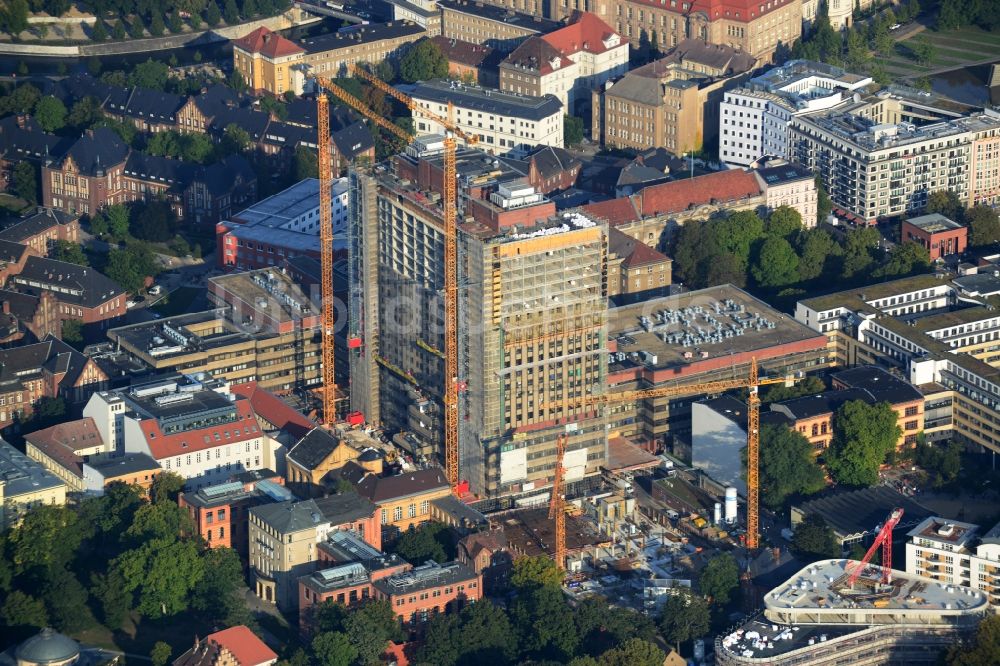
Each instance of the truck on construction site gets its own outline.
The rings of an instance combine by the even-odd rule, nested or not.
[[[626,494],[632,493],[633,489],[632,483],[630,480],[623,478],[617,478],[614,482],[615,486]]]

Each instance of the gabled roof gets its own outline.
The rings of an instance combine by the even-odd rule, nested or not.
[[[73,143],[73,139],[66,137],[59,137],[44,132],[32,117],[11,115],[0,120],[0,154],[11,160],[18,158],[40,160],[46,158],[59,159],[67,152]]]
[[[300,501],[293,500],[256,506],[249,510],[268,526],[280,534],[288,534],[324,524],[342,525],[356,520],[374,515],[375,507],[368,499],[354,492],[347,492],[323,498]]]
[[[253,140],[258,141],[263,137],[270,121],[270,117],[268,113],[242,108],[227,108],[222,110],[213,118],[208,129],[217,133],[223,133],[229,124],[234,124],[247,131]]]
[[[62,374],[60,385],[74,385],[88,362],[88,358],[65,343],[50,335],[43,341],[35,344],[25,345],[9,350],[0,350],[0,381],[16,377],[22,377],[45,371],[55,374]]]
[[[582,207],[583,211],[589,215],[595,216],[605,220],[612,226],[626,224],[641,219],[632,197],[621,197],[618,198],[586,205]]]
[[[153,90],[141,88],[133,88],[123,113],[133,118],[158,122],[173,123],[177,112],[183,107],[187,99],[179,95]]]
[[[290,40],[262,26],[241,38],[233,41],[233,47],[252,54],[260,54],[271,59],[303,53],[304,49]]]
[[[76,452],[102,446],[104,442],[92,418],[87,417],[79,420],[69,421],[25,435],[25,440],[81,479],[83,475],[83,457]]]
[[[446,37],[438,34],[430,39],[441,51],[450,63],[456,63],[470,67],[479,67],[495,51],[491,47]]]
[[[630,268],[672,261],[668,257],[660,252],[612,227],[609,227],[608,241],[609,245],[609,250],[622,259],[622,267]]]
[[[213,117],[225,109],[238,105],[239,100],[239,96],[232,88],[219,84],[206,87],[201,93],[191,99],[201,113],[208,117]]]
[[[542,37],[531,36],[523,42],[502,62],[500,66],[539,72],[542,76],[574,64],[571,60],[563,56],[556,47],[546,41]],[[558,67],[553,67],[553,63],[558,63]]]
[[[169,434],[163,433],[158,420],[154,418],[145,418],[139,421],[140,430],[145,438],[152,456],[158,460],[173,456],[198,452],[216,447],[239,443],[263,437],[250,404],[248,400],[237,398],[235,402],[237,421]]]
[[[344,158],[350,160],[374,148],[374,142],[370,131],[364,121],[358,120],[351,125],[339,131],[335,131],[331,137],[337,149],[338,154]]]
[[[216,197],[230,193],[241,183],[248,183],[256,181],[256,174],[248,161],[241,154],[233,154],[219,161],[206,166],[198,167],[193,179],[203,183],[211,196]]]
[[[362,480],[357,487],[358,492],[377,504],[392,500],[450,487],[441,469],[433,467],[413,472],[405,473],[394,476],[382,477],[371,475]]]
[[[577,11],[571,16],[567,25],[560,29],[547,34],[541,37],[561,54],[568,55],[583,51],[595,54],[600,54],[624,46],[627,51],[628,42],[624,40],[606,23],[593,13]]]
[[[235,384],[230,387],[231,393],[248,398],[255,413],[259,417],[272,424],[279,430],[300,438],[316,427],[314,423],[270,392],[259,387],[256,380],[241,384]]]
[[[563,172],[578,169],[582,166],[582,162],[565,149],[551,146],[543,146],[526,159],[533,164],[543,180]]]
[[[33,320],[40,302],[40,296],[36,296],[31,294],[25,294],[10,290],[0,289],[0,303],[5,303],[9,304],[10,313],[19,320],[23,322],[27,322]]]
[[[60,301],[77,304],[90,308],[100,306],[116,296],[124,294],[124,289],[115,282],[93,268],[42,257],[29,256],[25,262],[23,270],[12,278],[18,290],[28,293],[35,293],[39,289],[52,291]],[[34,281],[45,286],[39,287],[28,285],[26,281]]]
[[[186,188],[194,178],[197,166],[179,160],[161,156],[155,156],[135,151],[130,153],[125,165],[125,175],[140,180],[165,184],[180,190]]]
[[[315,427],[303,437],[288,451],[287,456],[291,460],[306,469],[313,470],[325,461],[338,447],[343,446],[352,449],[348,443],[341,440],[326,430],[320,427]]]
[[[0,263],[17,263],[23,258],[28,251],[28,247],[21,243],[0,239]]]
[[[110,168],[124,163],[129,153],[129,148],[114,131],[105,127],[98,127],[88,131],[69,148],[67,157],[71,158],[83,175],[93,176]]]
[[[87,73],[75,73],[57,82],[51,89],[51,94],[61,100],[69,108],[73,103],[86,97],[92,97],[102,104],[108,99],[115,87],[105,83],[98,78],[94,77]]]
[[[73,215],[49,208],[40,208],[34,213],[17,221],[0,231],[0,239],[16,243],[22,243],[58,225],[69,224],[79,219],[79,216]]]
[[[733,169],[652,186],[644,188],[638,195],[639,211],[644,217],[669,213],[679,213],[698,206],[715,202],[735,201],[760,195],[762,191],[760,185],[752,172]]]
[[[276,661],[278,657],[268,646],[247,627],[243,625],[239,625],[221,631],[210,634],[205,638],[208,642],[216,644],[230,652],[236,661],[236,666],[258,666]]]
[[[756,65],[757,59],[750,54],[727,45],[721,44],[713,44],[697,39],[688,38],[681,41],[659,62],[674,63],[695,63],[716,70],[722,70],[729,74],[736,74],[750,71]]]

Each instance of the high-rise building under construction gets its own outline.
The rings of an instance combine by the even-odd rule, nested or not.
[[[576,213],[555,214],[555,206],[493,158],[478,151],[463,150],[459,152],[458,299],[459,468],[461,481],[468,481],[472,492],[489,497],[528,492],[550,484],[555,468],[555,444],[560,433],[569,435],[564,463],[568,483],[596,472],[607,456],[604,419],[593,408],[577,407],[573,399],[604,391],[607,372],[605,329],[607,306],[607,229],[604,223]],[[443,458],[443,329],[444,241],[440,192],[443,171],[439,154],[419,154],[411,147],[412,154],[396,157],[390,166],[352,173],[352,280],[349,339],[353,339],[351,407],[366,414],[368,421],[410,434],[397,440],[416,454],[427,453]]]

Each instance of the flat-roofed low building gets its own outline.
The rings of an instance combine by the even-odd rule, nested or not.
[[[279,393],[288,393],[294,389],[312,386],[320,381],[320,343],[318,331],[307,332],[297,328],[289,333],[279,334],[265,329],[255,331],[251,325],[233,321],[225,310],[218,309],[199,313],[185,314],[108,330],[108,337],[133,358],[159,373],[180,372],[195,373],[204,372],[233,383],[256,381],[261,388]]]
[[[846,550],[855,545],[865,546],[874,539],[886,517],[896,508],[902,508],[905,514],[894,529],[894,540],[934,513],[914,499],[889,486],[880,485],[871,487],[839,491],[795,504],[790,509],[790,523],[793,529],[809,516],[817,516],[823,519],[830,528],[839,544]]]
[[[968,240],[968,228],[938,213],[933,213],[903,220],[900,235],[902,242],[915,242],[928,250],[930,260],[934,261],[951,255],[963,253],[966,249]]]
[[[26,512],[37,506],[44,505],[63,505],[66,500],[66,484],[50,472],[40,463],[23,454],[6,441],[0,439],[0,528],[5,530],[18,524]]]
[[[417,629],[438,614],[459,611],[466,605],[482,599],[482,576],[465,564],[456,561],[443,564],[428,562],[410,570],[377,580],[373,584],[375,598],[387,600],[398,617],[407,628]]]
[[[608,333],[610,351],[607,384],[609,393],[636,389],[641,390],[671,385],[704,382],[748,375],[751,357],[757,360],[761,375],[787,376],[794,373],[817,371],[830,365],[826,338],[730,284],[709,288],[610,309]],[[677,398],[660,398],[613,405],[608,410],[610,429],[653,450],[660,449],[669,433],[675,445],[688,442],[691,433],[690,404],[705,395],[693,395]],[[675,447],[675,453],[685,453]]]
[[[210,277],[207,282],[209,301],[221,307],[227,308],[234,320],[257,330],[267,330],[282,335],[297,332],[311,333],[320,326],[321,313],[314,306],[315,295],[308,295],[282,271],[267,268]]]
[[[732,632],[717,637],[715,643],[716,665],[721,666],[747,666],[764,663],[794,664],[798,666],[833,666],[837,664],[935,664],[945,649],[973,635],[979,623],[990,611],[988,600],[982,592],[961,587],[940,585],[935,579],[895,570],[891,571],[891,585],[881,585],[876,581],[882,567],[872,567],[861,578],[856,591],[845,585],[850,560],[822,560],[807,566],[765,595],[763,616],[748,621]]]
[[[521,95],[444,80],[433,80],[404,87],[416,104],[438,115],[447,115],[449,104],[454,108],[456,125],[462,130],[479,138],[478,148],[492,154],[518,157],[526,155],[539,144],[563,148],[563,105],[557,98],[550,95],[539,97]],[[417,136],[444,133],[444,126],[417,113],[414,122]]]

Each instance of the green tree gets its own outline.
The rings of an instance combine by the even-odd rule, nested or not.
[[[35,429],[45,428],[56,424],[66,419],[66,406],[64,398],[60,397],[43,397],[36,404],[32,419],[32,424]]]
[[[520,590],[528,590],[543,587],[560,587],[565,576],[552,559],[546,556],[528,556],[519,558],[514,563],[511,578],[511,585]]]
[[[100,102],[91,96],[86,96],[73,104],[66,118],[66,124],[79,130],[89,128],[102,118],[103,114],[101,110]]]
[[[702,570],[699,579],[699,584],[702,594],[712,602],[723,606],[729,602],[732,592],[739,586],[739,568],[734,557],[729,553],[723,553],[711,559]]]
[[[947,31],[956,29],[962,27],[966,22],[956,2],[941,2],[937,20],[935,28],[939,31]]]
[[[125,552],[113,561],[112,567],[121,574],[127,592],[135,593],[137,600],[136,608],[144,617],[157,618],[179,614],[187,609],[189,595],[206,572],[193,541],[181,541],[174,538],[159,538],[146,542],[137,548]]]
[[[244,151],[251,145],[251,137],[247,131],[235,123],[231,123],[225,127],[222,143],[223,149],[226,153],[240,152]]]
[[[398,642],[403,640],[404,636],[394,611],[386,600],[369,600],[348,615],[344,622],[344,632],[351,644],[358,651],[358,662],[365,666],[376,664],[389,641]]]
[[[98,19],[95,22],[91,31],[91,38],[93,41],[102,42],[108,40],[108,32],[103,20]]]
[[[990,206],[978,205],[969,209],[964,216],[969,226],[969,243],[975,247],[981,247],[993,244],[1000,240],[1000,218]]]
[[[151,252],[147,246],[136,243],[131,243],[124,249],[112,248],[108,255],[108,262],[105,268],[105,274],[110,278],[121,285],[125,290],[131,293],[137,293],[144,285],[145,278],[156,274],[157,268]]]
[[[473,605],[467,606],[458,614],[439,615],[428,625],[424,643],[418,654],[418,663],[426,663],[438,666],[470,666],[487,663],[503,666],[512,662],[519,652],[518,643],[509,619],[503,610],[487,600],[482,600]]]
[[[124,40],[127,36],[126,28],[123,21],[120,17],[115,23],[112,30],[112,38],[116,41]]]
[[[764,235],[764,222],[754,211],[738,211],[712,224],[712,230],[718,241],[719,246],[722,251],[731,253],[739,258],[745,267],[748,264],[753,244]]]
[[[239,21],[239,11],[237,6],[235,0],[225,0],[225,2],[222,13],[226,23],[229,25],[233,25]]]
[[[154,13],[150,21],[149,30],[150,34],[155,37],[159,37],[163,35],[166,29],[166,26],[160,13]]]
[[[847,34],[847,54],[846,65],[853,71],[863,71],[867,66],[871,58],[866,39],[861,30],[856,26],[850,29]]]
[[[676,592],[669,596],[663,607],[658,624],[663,637],[679,651],[682,643],[700,638],[708,633],[710,626],[710,617],[709,604],[704,598],[694,594],[683,588],[679,588]]]
[[[885,402],[871,405],[859,400],[845,402],[835,412],[833,422],[833,438],[826,457],[827,463],[833,478],[840,484],[859,487],[877,484],[879,467],[894,450],[901,434],[896,412]]]
[[[245,92],[248,87],[247,82],[240,71],[234,69],[231,73],[228,80],[229,87],[233,88],[237,92]]]
[[[752,269],[752,273],[759,286],[770,288],[781,287],[795,283],[799,280],[799,259],[789,242],[780,236],[771,236],[764,241],[760,248],[757,259]]]
[[[786,205],[782,205],[770,213],[765,222],[765,233],[787,239],[791,238],[802,229],[802,218],[800,213],[795,209]]]
[[[202,559],[205,570],[212,573],[203,577],[194,588],[192,596],[192,607],[201,612],[215,624],[230,626],[247,623],[250,619],[245,599],[246,588],[243,576],[243,568],[236,550],[229,548],[210,548],[204,552]]]
[[[14,630],[21,634],[33,633],[49,624],[45,606],[43,602],[19,590],[15,590],[7,596],[0,608],[0,619],[7,628]]]
[[[0,7],[0,23],[2,23],[3,31],[8,33],[15,37],[28,28],[28,22],[29,6],[27,0],[8,0],[1,9]]]
[[[666,654],[653,643],[639,638],[633,638],[624,642],[621,646],[608,651],[601,655],[597,662],[601,666],[663,666]]]
[[[121,628],[131,609],[131,596],[125,589],[125,582],[120,572],[112,570],[106,575],[97,572],[92,576],[90,591],[92,596],[99,601],[103,625],[113,630]]]
[[[932,192],[928,195],[927,203],[925,211],[927,214],[938,213],[954,221],[961,223],[963,220],[964,207],[957,193],[946,189]]]
[[[184,490],[185,480],[180,475],[172,472],[167,472],[157,475],[150,488],[150,496],[153,502],[157,503],[164,502],[172,504],[176,502],[180,493]]]
[[[75,633],[92,628],[96,622],[87,604],[88,596],[87,590],[82,586],[74,575],[64,568],[58,567],[51,570],[42,591],[42,596],[47,609],[50,622],[57,630],[67,633]]]
[[[127,542],[136,545],[155,539],[177,539],[183,534],[191,534],[194,530],[194,525],[189,513],[174,502],[164,501],[155,501],[139,507],[135,513],[132,522],[126,530],[124,536]]]
[[[313,639],[311,647],[317,663],[321,666],[352,666],[358,658],[359,654],[357,649],[352,645],[346,634],[339,632],[329,632],[319,634]]]
[[[902,277],[921,272],[926,272],[930,267],[929,251],[921,244],[910,241],[894,246],[890,252],[885,263],[879,269],[874,272],[874,276],[880,278],[889,278]]]
[[[129,75],[128,79],[131,86],[161,91],[165,90],[168,78],[169,68],[166,63],[148,59],[146,62],[136,65]]]
[[[53,250],[52,255],[54,259],[83,266],[89,266],[89,261],[81,245],[67,241],[58,240]]]
[[[580,651],[593,655],[599,655],[631,638],[639,638],[645,640],[653,640],[656,636],[656,628],[654,622],[649,617],[626,608],[613,608],[603,597],[591,597],[580,601],[576,607],[574,617],[580,641]]]
[[[13,190],[16,195],[30,204],[36,204],[38,201],[38,187],[35,167],[30,162],[22,161],[15,166],[13,174]]]
[[[954,441],[947,446],[940,446],[927,443],[924,438],[920,437],[913,450],[913,462],[928,473],[930,486],[937,489],[956,480],[961,469],[962,444]]]
[[[872,227],[862,227],[849,230],[845,237],[841,278],[848,279],[865,276],[875,263],[875,252],[881,239],[878,231]]]
[[[132,206],[130,229],[135,238],[155,242],[164,242],[170,239],[175,235],[178,222],[177,216],[172,207],[166,200],[154,200],[142,205]]]
[[[299,145],[296,149],[294,158],[295,170],[295,176],[297,180],[302,180],[308,178],[318,178],[318,158],[315,151],[303,145]]]
[[[61,340],[77,348],[83,342],[82,327],[82,322],[77,319],[66,319],[62,321],[61,332]]]
[[[832,529],[828,526],[823,518],[817,514],[808,514],[795,528],[792,543],[792,547],[799,556],[813,560],[839,557],[841,550]]]
[[[798,237],[799,265],[799,281],[808,281],[817,279],[831,271],[829,267],[830,261],[840,255],[841,250],[829,233],[822,229],[815,228],[804,232]]]
[[[162,641],[157,641],[154,645],[150,653],[150,659],[152,662],[153,666],[165,666],[169,661],[172,654],[172,649],[169,644]]]
[[[213,1],[214,2],[209,2],[204,15],[205,23],[211,28],[217,27],[222,17],[222,14],[217,3]]]
[[[945,662],[949,666],[989,666],[1000,663],[1000,616],[989,615],[980,622],[974,640],[967,642],[959,642],[953,645],[947,652]]]
[[[817,174],[815,180],[817,191],[817,223],[821,223],[826,222],[827,218],[832,212],[832,201],[829,196],[821,176]]]
[[[134,39],[142,39],[145,35],[145,29],[141,17],[136,16],[128,26],[128,34]]]
[[[928,41],[923,41],[911,40],[909,47],[914,58],[919,64],[926,65],[930,63],[934,58],[936,54],[936,48],[932,42]]]
[[[178,12],[175,11],[171,13],[167,23],[168,30],[173,34],[179,34],[183,32],[184,28],[183,22]]]
[[[416,527],[412,527],[401,534],[394,547],[394,552],[404,559],[411,562],[420,563],[431,560],[441,563],[448,559],[444,548],[437,538],[439,533],[448,528],[440,523],[429,522]]]
[[[122,204],[114,204],[106,208],[104,215],[107,221],[108,230],[112,237],[119,240],[127,237],[129,232],[129,219],[130,217],[128,208]]]
[[[765,424],[760,431],[761,453],[760,470],[763,502],[773,510],[781,509],[789,497],[795,495],[806,495],[815,493],[825,488],[825,476],[822,469],[816,461],[811,444],[802,434],[783,425]]]
[[[564,146],[571,147],[579,145],[584,140],[584,126],[582,118],[574,116],[564,115]]]
[[[519,588],[518,595],[511,607],[510,616],[521,637],[523,651],[534,658],[556,660],[563,663],[575,654],[579,641],[572,610],[568,607],[561,588],[553,585],[544,585],[537,587]]]
[[[429,39],[425,38],[412,45],[400,60],[399,67],[399,75],[403,81],[409,83],[447,77],[449,70],[449,62],[438,46]]]

